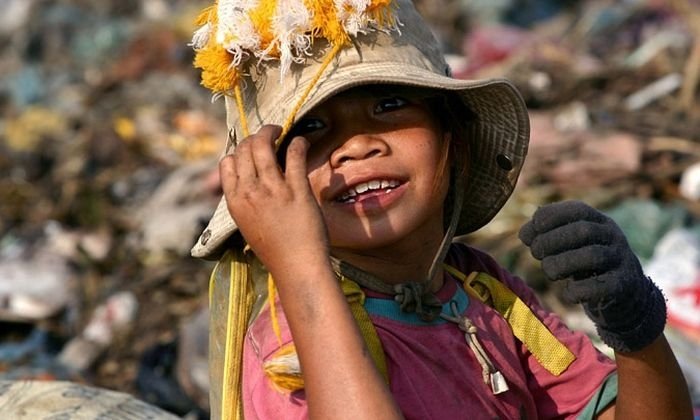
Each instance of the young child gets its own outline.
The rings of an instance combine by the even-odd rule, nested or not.
[[[469,233],[489,222],[511,195],[526,154],[529,132],[527,111],[519,94],[506,80],[453,80],[436,42],[409,0],[247,1],[221,0],[202,14],[202,28],[195,34],[196,65],[203,69],[203,83],[226,100],[231,136],[219,168],[225,197],[193,251],[194,256],[220,260],[211,277],[211,405],[213,418],[346,418],[350,419],[559,418],[691,418],[687,385],[663,336],[665,305],[661,292],[642,272],[621,231],[611,220],[579,201],[541,207],[519,234],[551,279],[566,281],[566,297],[582,304],[595,323],[603,340],[617,352],[615,362],[598,353],[583,334],[568,330],[556,316],[542,308],[531,290],[487,255],[468,246],[451,243],[454,236]]]

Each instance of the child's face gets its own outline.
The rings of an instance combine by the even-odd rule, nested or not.
[[[361,250],[390,246],[403,240],[425,243],[442,240],[443,231],[443,204],[449,182],[447,165],[442,164],[447,136],[425,99],[425,91],[414,92],[410,89],[379,87],[355,88],[336,96],[312,110],[293,128],[292,135],[303,135],[311,144],[308,154],[308,178],[314,195],[321,209],[329,234],[331,245],[334,249]]]

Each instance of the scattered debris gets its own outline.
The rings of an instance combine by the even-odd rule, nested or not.
[[[74,274],[65,259],[57,255],[41,251],[34,256],[27,258],[16,258],[0,260],[0,302],[0,321],[39,321],[54,316],[71,304],[75,304],[76,292]]]
[[[82,372],[89,368],[110,344],[112,344],[115,334],[123,333],[132,324],[136,314],[138,304],[134,295],[129,292],[122,292],[112,296],[103,304],[97,307],[87,325],[81,334],[71,339],[57,357],[58,362],[70,369]]]

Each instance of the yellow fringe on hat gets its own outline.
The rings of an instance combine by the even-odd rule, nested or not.
[[[218,22],[217,3],[213,5],[205,8],[197,17],[195,23],[202,28],[196,32],[191,43],[197,51],[194,60],[194,67],[202,69],[202,84],[215,92],[223,92],[233,89],[236,85],[238,77],[238,72],[231,68],[231,55],[223,46],[218,43],[212,33],[215,23]]]
[[[202,70],[202,84],[216,94],[234,95],[244,136],[249,135],[242,90],[242,79],[251,56],[260,61],[279,60],[281,78],[291,67],[292,63],[302,63],[310,55],[314,39],[325,39],[332,46],[312,82],[305,90],[284,122],[283,135],[288,132],[299,110],[329,64],[343,47],[350,43],[352,37],[371,30],[397,29],[398,23],[392,11],[392,0],[217,0],[214,5],[203,10],[195,22],[202,27],[196,31],[191,44],[196,50],[194,65]]]
[[[249,15],[252,22],[253,26],[260,37],[260,44],[268,56],[273,57],[279,57],[279,51],[277,48],[275,41],[275,35],[273,32],[273,26],[272,21],[278,4],[278,0],[260,0],[259,4]]]
[[[332,45],[343,45],[350,41],[349,36],[344,29],[342,22],[339,21],[334,2],[318,0],[305,0],[305,3],[312,13],[312,34],[316,37],[325,38]]]
[[[212,38],[206,48],[202,49],[196,54],[194,62],[195,67],[202,69],[202,84],[208,88],[215,92],[224,92],[232,90],[237,84],[239,75],[237,71],[230,66],[231,55],[220,45],[215,42]]]
[[[202,69],[202,84],[217,94],[229,94],[239,82],[252,56],[261,61],[281,58],[281,74],[285,73],[292,62],[301,63],[310,53],[314,39],[324,38],[333,46],[346,46],[352,37],[363,32],[396,28],[398,24],[392,10],[392,0],[217,0],[215,4],[203,10],[196,22],[200,27],[193,37],[192,44],[196,51],[195,67]]]
[[[199,26],[205,25],[210,22],[218,21],[216,4],[209,6],[202,10],[196,19],[195,24]]]

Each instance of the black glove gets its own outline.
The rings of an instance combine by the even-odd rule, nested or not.
[[[594,321],[601,339],[615,351],[628,352],[639,350],[650,344],[662,333],[666,320],[666,305],[662,292],[643,272],[639,261],[630,248],[622,231],[610,218],[580,201],[568,201],[540,207],[531,220],[520,229],[520,238],[531,250],[532,255],[542,262],[542,270],[552,280],[566,280],[563,298],[573,303],[581,303],[589,317]]]

